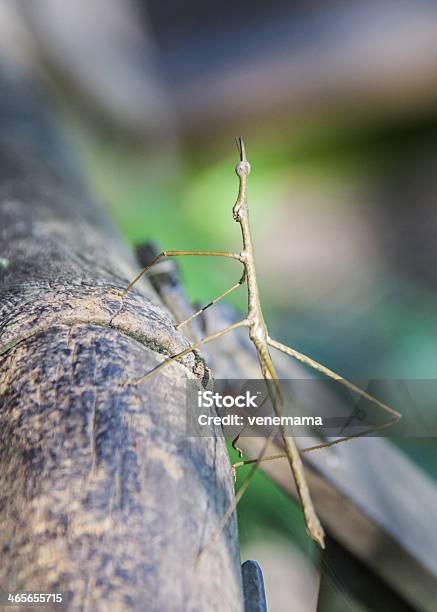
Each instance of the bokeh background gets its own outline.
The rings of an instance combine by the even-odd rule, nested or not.
[[[435,378],[437,373],[437,267],[437,3],[425,0],[274,1],[246,0],[219,3],[146,0],[46,0],[20,1],[0,0],[0,52],[40,79],[58,109],[58,116],[95,193],[132,245],[152,238],[168,249],[239,250],[239,231],[230,214],[237,190],[235,135],[244,135],[252,168],[249,195],[261,290],[272,334],[351,378]],[[315,610],[318,574],[310,560],[316,555],[305,534],[298,509],[293,511],[286,496],[261,474],[240,504],[239,519],[243,558],[254,557],[264,566],[270,610],[289,610],[287,602],[295,601],[295,610]],[[236,281],[239,270],[231,261],[180,260],[183,282],[192,301],[207,302]],[[431,476],[437,476],[434,440],[400,440],[396,442]],[[357,609],[342,598],[339,578],[336,610]],[[236,308],[245,308],[243,292],[229,298]]]

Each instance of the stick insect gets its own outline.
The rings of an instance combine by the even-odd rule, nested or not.
[[[239,190],[237,199],[232,211],[234,220],[240,225],[242,240],[242,249],[239,253],[200,251],[182,251],[166,250],[157,255],[132,281],[124,291],[125,295],[162,257],[197,256],[233,258],[242,264],[243,272],[239,281],[223,293],[175,327],[179,329],[242,285],[247,286],[247,313],[244,319],[206,337],[162,362],[135,382],[139,384],[160,369],[209,343],[238,328],[244,327],[248,329],[249,336],[257,351],[261,372],[266,383],[268,395],[276,415],[281,418],[284,414],[284,399],[278,377],[270,352],[271,348],[281,351],[321,374],[336,381],[351,391],[368,400],[385,412],[390,418],[385,423],[354,435],[345,436],[311,447],[304,448],[299,452],[294,439],[287,431],[283,425],[278,425],[285,452],[271,456],[266,456],[267,449],[276,432],[272,431],[266,438],[258,458],[238,462],[233,465],[234,470],[244,465],[253,464],[210,541],[214,540],[221,531],[236,507],[261,462],[286,457],[290,466],[295,482],[307,530],[310,536],[320,547],[324,549],[324,530],[316,513],[305,477],[300,453],[314,451],[391,426],[401,418],[401,414],[326,367],[307,356],[271,338],[263,316],[257,280],[253,245],[249,223],[249,215],[247,195],[247,183],[251,168],[247,159],[244,141],[240,136],[237,142],[240,160],[236,167],[236,173],[239,178]]]

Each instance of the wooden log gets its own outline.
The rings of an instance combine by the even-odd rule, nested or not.
[[[195,557],[213,532],[233,496],[233,481],[225,445],[221,437],[188,438],[185,433],[185,380],[197,379],[200,386],[210,384],[210,372],[199,358],[191,356],[160,371],[141,386],[129,384],[167,356],[188,346],[188,340],[177,331],[154,289],[145,281],[124,299],[120,291],[138,270],[138,264],[90,197],[50,121],[36,101],[33,88],[5,82],[1,76],[0,115],[0,428],[0,591],[32,590],[69,593],[69,610],[139,611],[242,610],[241,572],[235,519],[228,525],[195,570]]]

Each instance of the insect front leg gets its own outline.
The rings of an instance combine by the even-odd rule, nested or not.
[[[181,251],[167,250],[160,253],[152,260],[150,264],[143,268],[141,272],[134,278],[124,290],[122,295],[125,296],[130,290],[142,277],[145,274],[164,257],[189,256],[204,256],[225,257],[235,259],[241,262],[242,260],[241,255],[236,253],[226,252],[195,251]]]

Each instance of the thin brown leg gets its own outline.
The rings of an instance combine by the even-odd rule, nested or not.
[[[125,296],[141,277],[150,269],[157,264],[160,259],[164,257],[189,256],[206,256],[227,257],[241,261],[241,257],[238,253],[222,252],[198,251],[176,251],[166,250],[157,255],[148,266],[145,267],[129,284],[123,292],[122,296]]]
[[[220,522],[210,537],[206,545],[199,552],[196,559],[195,567],[198,567],[203,557],[218,537],[232,515],[235,511],[239,502],[248,488],[265,453],[270,443],[273,439],[278,428],[274,428],[266,439],[257,459],[253,460],[253,465],[246,477],[245,477],[234,498],[221,519]]]
[[[231,443],[232,447],[238,452],[240,459],[243,455],[243,451],[237,446],[237,444],[240,438],[248,426],[246,424],[233,439]],[[260,404],[254,412],[254,414],[258,413],[264,405],[267,400],[268,398],[269,400],[269,396],[267,393]]]
[[[397,419],[393,419],[385,423],[366,430],[357,434],[346,436],[324,443],[305,448],[299,449],[300,453],[308,453],[326,448],[351,440],[366,436],[374,432],[391,427],[399,420]],[[280,453],[274,455],[263,457],[259,462],[258,459],[251,459],[237,462],[232,465],[233,469],[237,469],[245,465],[250,465],[256,463],[258,464],[262,462],[275,460],[288,457],[285,453]]]
[[[189,323],[204,312],[209,308],[217,303],[232,292],[238,288],[243,284],[244,280],[244,274],[239,282],[235,284],[219,296],[214,299],[194,313],[189,317],[183,321],[175,325],[175,329],[179,330],[180,328]]]
[[[224,329],[214,333],[199,341],[191,345],[182,351],[166,359],[144,375],[130,384],[139,384],[158,371],[176,360],[180,359],[194,350],[199,348],[201,345],[206,344],[216,339],[237,328],[247,326],[247,320],[245,319],[233,324]]]
[[[397,411],[347,380],[325,366],[307,356],[288,346],[278,342],[269,337],[268,340],[269,345],[292,357],[328,377],[332,379],[371,402],[393,417],[394,422],[399,421],[402,415]]]

